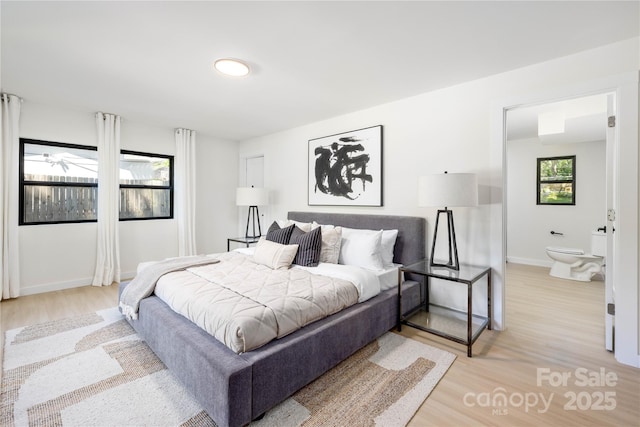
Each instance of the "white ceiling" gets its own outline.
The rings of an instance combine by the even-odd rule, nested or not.
[[[323,2],[188,2],[184,1],[102,2],[16,2],[1,0],[1,89],[32,102],[59,105],[68,109],[117,113],[126,119],[170,127],[186,127],[211,136],[239,140],[283,130],[444,87],[638,36],[639,13],[637,1],[459,2]],[[212,61],[222,57],[235,57],[249,62],[253,72],[248,78],[227,78],[212,71]]]

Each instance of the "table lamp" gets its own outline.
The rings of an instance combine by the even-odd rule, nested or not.
[[[433,174],[419,178],[419,190],[418,205],[422,207],[445,207],[437,211],[434,235],[430,257],[430,266],[448,268],[459,271],[459,264],[453,214],[449,207],[465,207],[478,206],[478,193],[477,176],[472,173],[447,173],[446,171],[442,174]],[[448,236],[448,260],[446,264],[433,261],[438,233],[440,214],[445,214],[447,218]]]
[[[237,206],[249,206],[245,235],[246,238],[257,238],[261,236],[260,220],[258,206],[263,206],[268,205],[268,190],[264,188],[257,188],[253,187],[238,187],[236,193],[236,202]],[[249,235],[249,227],[250,221],[252,224],[252,231],[253,235]],[[256,222],[257,224],[257,235],[256,232]]]

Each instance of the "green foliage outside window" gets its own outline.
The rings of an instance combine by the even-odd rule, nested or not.
[[[575,156],[564,156],[566,157],[537,158],[537,204],[570,205],[575,205],[575,174],[576,160]]]

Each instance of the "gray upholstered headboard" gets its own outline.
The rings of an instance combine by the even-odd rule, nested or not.
[[[375,230],[386,229],[398,229],[398,235],[394,249],[394,262],[406,265],[426,257],[426,220],[421,217],[382,215],[371,215],[306,212],[293,211],[288,213],[288,219],[303,222],[310,222],[315,221],[320,224],[328,224],[360,229],[371,229]]]

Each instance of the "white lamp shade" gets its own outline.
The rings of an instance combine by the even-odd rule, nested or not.
[[[236,202],[237,206],[263,206],[268,205],[268,190],[264,188],[246,187],[237,188],[236,195]]]
[[[469,207],[478,205],[478,193],[477,176],[472,173],[444,173],[419,177],[419,186],[418,205],[422,207]]]

